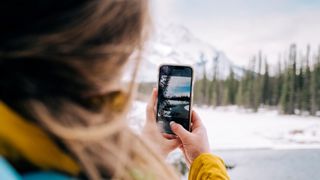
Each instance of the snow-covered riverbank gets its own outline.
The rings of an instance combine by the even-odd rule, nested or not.
[[[259,109],[261,110],[257,113],[251,113],[239,108],[230,106],[213,109],[209,107],[196,107],[194,108],[199,114],[203,122],[207,129],[210,143],[213,150],[230,149],[259,149],[263,148],[278,149],[289,149],[320,148],[320,118],[318,117],[283,115],[279,115],[276,110]],[[134,129],[139,130],[144,123],[146,102],[135,101],[130,116],[130,124]]]

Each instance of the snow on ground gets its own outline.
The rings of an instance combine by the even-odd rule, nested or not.
[[[230,106],[228,107],[222,107],[214,109],[210,107],[196,107],[194,108],[198,113],[207,129],[209,141],[211,146],[214,150],[221,149],[255,149],[259,148],[284,149],[320,148],[320,118],[316,117],[289,115],[279,115],[276,110],[260,109],[258,113],[252,113],[237,107]],[[129,116],[130,122],[130,126],[137,131],[143,126],[145,118],[145,111],[146,103],[144,102],[136,101]]]
[[[276,110],[270,110],[262,109],[257,113],[250,113],[236,107],[229,107],[225,108],[218,108],[213,110],[212,108],[194,108],[199,114],[202,119],[205,126],[206,126],[211,147],[214,149],[228,149],[251,148],[272,148],[276,149],[281,148],[320,148],[320,118],[316,117],[306,117],[290,115],[279,115]]]

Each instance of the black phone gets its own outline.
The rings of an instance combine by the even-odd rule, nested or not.
[[[158,91],[157,114],[156,118],[158,124],[164,133],[170,134],[174,134],[171,130],[170,126],[170,122],[173,121],[182,125],[186,129],[190,131],[191,117],[192,100],[193,88],[193,71],[192,67],[188,66],[172,65],[162,65],[159,69]]]

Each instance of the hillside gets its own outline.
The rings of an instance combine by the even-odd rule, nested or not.
[[[243,70],[232,62],[223,51],[218,50],[210,44],[198,38],[185,27],[180,25],[171,24],[167,25],[158,25],[153,33],[153,35],[147,44],[145,52],[143,56],[143,60],[138,80],[141,82],[156,82],[158,73],[157,67],[161,64],[167,63],[174,64],[186,64],[194,66],[196,78],[203,76],[204,68],[205,66],[208,77],[211,78],[214,71],[214,65],[217,64],[216,69],[218,69],[219,77],[223,79],[228,75],[232,68],[237,76],[241,76],[243,74]]]

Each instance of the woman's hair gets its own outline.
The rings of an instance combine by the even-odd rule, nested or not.
[[[35,0],[28,1],[6,0],[0,2],[0,100],[5,102],[18,112],[29,120],[37,123],[60,143],[76,158],[87,178],[92,179],[100,179],[110,177],[117,179],[175,179],[176,176],[172,169],[167,167],[161,158],[138,136],[130,130],[125,121],[127,112],[135,90],[134,83],[141,52],[148,28],[148,7],[147,0]],[[127,83],[120,83],[123,73],[126,69],[129,61],[135,67],[132,73],[132,80]]]

